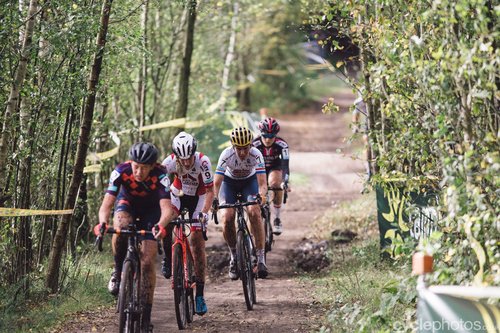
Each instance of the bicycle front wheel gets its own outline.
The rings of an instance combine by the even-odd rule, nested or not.
[[[187,267],[189,280],[188,281],[188,287],[186,291],[187,295],[186,296],[186,304],[187,322],[190,323],[193,321],[195,307],[194,302],[194,293],[193,286],[195,281],[194,266],[194,261],[192,256],[189,251],[187,254]]]
[[[139,283],[136,283],[135,278],[135,268],[132,262],[128,260],[124,263],[122,271],[122,279],[120,285],[118,302],[119,322],[119,333],[128,333],[139,332],[140,324],[139,301]]]
[[[252,310],[255,299],[254,295],[255,293],[255,283],[254,274],[252,269],[251,250],[251,246],[248,244],[250,236],[246,234],[243,230],[239,230],[237,234],[237,260],[239,268],[240,273],[240,277],[242,282],[245,300],[246,305],[248,310]]]
[[[180,244],[175,244],[173,252],[173,275],[174,297],[175,309],[177,322],[179,330],[185,329],[187,325],[187,302],[187,296],[185,286],[184,270],[183,259],[183,255],[182,248]]]
[[[270,212],[269,208],[267,208],[262,210],[262,221],[264,222],[265,236],[265,253],[270,252],[272,248],[273,240],[273,232],[271,224],[270,216]]]

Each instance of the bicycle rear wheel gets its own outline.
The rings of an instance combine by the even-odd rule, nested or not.
[[[188,283],[186,307],[187,318],[187,322],[190,323],[193,321],[194,311],[194,292],[193,287],[195,280],[194,267],[194,263],[193,258],[190,252],[187,255],[187,262],[188,276],[189,278]]]
[[[135,276],[135,272],[136,268],[131,261],[128,260],[124,263],[122,271],[122,280],[120,284],[118,303],[119,321],[119,333],[128,333],[139,332],[140,327],[139,296],[139,283],[136,283]]]
[[[265,233],[265,253],[270,252],[272,248],[273,240],[273,232],[270,219],[270,211],[268,207],[262,209],[262,217],[264,225]]]
[[[176,244],[174,247],[173,255],[173,278],[174,294],[174,298],[176,317],[177,322],[179,330],[186,328],[187,322],[187,311],[188,305],[186,292],[184,275],[183,258],[182,248],[180,244]]]
[[[251,254],[247,239],[249,236],[245,234],[244,230],[239,230],[237,234],[237,260],[239,268],[240,273],[240,277],[242,282],[245,300],[246,305],[248,310],[253,310],[255,287],[255,281],[252,268]]]

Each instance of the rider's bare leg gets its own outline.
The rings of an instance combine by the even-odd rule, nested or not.
[[[283,175],[282,170],[273,170],[271,171],[270,171],[268,179],[269,187],[275,188],[279,188],[283,180]],[[273,211],[275,218],[280,218],[280,211],[281,205],[283,198],[283,191],[276,191],[274,192],[273,201]]]
[[[119,273],[122,271],[123,262],[125,258],[127,251],[127,237],[122,235],[117,234],[113,234],[112,239],[112,251],[114,256],[115,266],[115,271]],[[116,230],[118,228],[122,229],[127,227],[132,221],[132,216],[128,212],[120,211],[115,213],[113,220],[113,226]]]
[[[205,241],[203,238],[202,231],[196,229],[191,235],[191,248],[194,259],[194,265],[195,275],[197,279],[197,294],[201,293],[203,296],[203,290],[198,290],[198,284],[203,283],[204,285],[205,280],[207,261],[205,247]]]
[[[230,249],[235,249],[236,245],[236,232],[234,219],[235,215],[234,209],[228,208],[230,209],[225,209],[221,210],[223,223],[223,235],[226,242]]]
[[[261,220],[261,213],[259,205],[248,206],[248,214],[250,222],[251,230],[253,237],[254,235],[256,249],[258,253],[260,252],[264,253],[265,239],[264,234],[265,236],[264,225]],[[262,259],[258,261],[263,262]]]

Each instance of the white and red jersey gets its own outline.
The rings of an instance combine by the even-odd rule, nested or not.
[[[256,148],[252,146],[247,156],[244,160],[240,160],[234,148],[232,146],[227,148],[221,153],[216,169],[216,174],[225,175],[233,179],[245,179],[257,174],[265,174],[266,172],[262,153]]]
[[[194,196],[202,195],[206,193],[206,189],[213,186],[213,176],[211,168],[211,163],[208,156],[196,151],[193,166],[183,174],[179,175],[176,166],[176,161],[177,157],[173,153],[163,160],[162,165],[166,168],[168,173],[175,175],[173,186],[179,190],[182,190],[185,195]]]

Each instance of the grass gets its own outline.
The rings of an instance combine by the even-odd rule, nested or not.
[[[290,177],[290,181],[293,185],[294,186],[301,186],[309,184],[309,179],[305,174],[297,173],[293,173]]]
[[[414,320],[416,295],[415,280],[411,275],[409,268],[397,262],[381,259],[376,218],[376,203],[374,194],[370,194],[352,202],[342,203],[325,213],[314,225],[315,233],[314,237],[322,239],[329,238],[330,231],[336,229],[348,229],[359,234],[353,243],[331,247],[329,254],[332,261],[329,271],[305,278],[314,286],[315,298],[328,310],[320,332],[411,332]]]
[[[107,292],[106,285],[109,277],[112,257],[109,251],[98,254],[92,249],[75,264],[68,263],[67,271],[72,273],[66,277],[62,291],[56,295],[49,295],[45,289],[43,278],[34,276],[29,278],[30,292],[26,299],[14,299],[13,288],[0,288],[0,317],[0,332],[46,332],[64,322],[68,317],[81,311],[100,308],[104,306],[109,307],[113,302],[113,297]]]

